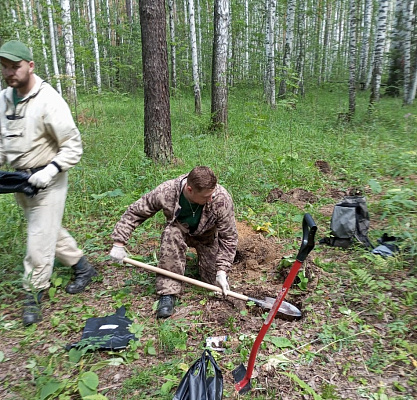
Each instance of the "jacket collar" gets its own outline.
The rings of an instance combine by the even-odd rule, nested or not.
[[[35,79],[35,83],[31,90],[29,92],[21,101],[25,101],[30,98],[36,96],[39,92],[43,83],[45,81],[35,74],[34,75]],[[9,86],[9,87],[6,88],[6,96],[8,100],[13,102],[13,88]]]

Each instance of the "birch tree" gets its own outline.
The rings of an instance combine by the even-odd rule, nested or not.
[[[383,58],[383,54],[385,45],[387,26],[388,0],[379,0],[378,19],[377,24],[375,45],[374,54],[373,71],[372,75],[371,90],[370,103],[369,105],[371,110],[374,103],[379,101],[380,97],[380,91],[382,71]]]
[[[37,15],[37,19],[40,33],[41,37],[42,48],[42,52],[44,60],[44,67],[46,76],[48,81],[50,80],[50,75],[47,52],[45,34],[45,29],[43,20],[42,9],[41,5],[40,0],[36,0]]]
[[[406,105],[412,104],[413,100],[410,94],[412,93],[411,88],[411,46],[412,32],[413,28],[412,23],[414,17],[413,13],[414,7],[414,0],[406,0],[404,3],[404,15],[405,29],[404,52],[404,86],[403,103]]]
[[[188,0],[189,27],[190,29],[190,42],[192,58],[192,64],[193,86],[194,90],[195,110],[195,114],[201,114],[201,96],[199,78],[199,68],[197,48],[197,42],[195,22],[195,17],[194,0]]]
[[[65,50],[65,57],[66,73],[69,83],[67,87],[67,93],[68,99],[70,103],[74,103],[77,97],[76,86],[75,62],[74,47],[72,25],[71,21],[71,17],[70,0],[61,0],[62,13],[63,27],[63,35]]]
[[[170,35],[170,39],[171,71],[171,84],[172,88],[177,89],[177,73],[176,68],[177,70],[176,61],[176,45],[175,22],[175,12],[176,14],[175,1],[173,0],[168,0],[169,18]]]
[[[230,5],[229,0],[214,0],[214,26],[213,49],[211,96],[211,130],[223,130],[227,129],[228,110],[227,70],[228,33],[229,21],[229,9]]]
[[[350,15],[350,19],[349,24],[350,28],[349,39],[349,108],[347,116],[348,121],[350,121],[355,113],[356,103],[356,0],[349,0]]]
[[[368,68],[369,54],[370,44],[371,26],[373,6],[373,0],[365,0],[364,9],[364,23],[362,35],[361,50],[360,56],[359,75],[359,79],[362,84],[362,88],[365,88],[366,75]]]
[[[48,14],[48,18],[50,38],[51,50],[54,73],[54,76],[56,80],[56,87],[58,92],[62,95],[62,90],[60,77],[60,73],[58,63],[56,47],[56,40],[54,27],[53,10],[52,0],[46,0],[47,4]]]
[[[407,5],[407,0],[396,0],[394,19],[394,22],[391,37],[391,41],[389,55],[390,62],[389,67],[389,73],[387,83],[387,88],[386,93],[391,96],[395,97],[400,95],[400,81],[402,80],[403,72],[404,41],[405,37],[404,28],[404,18],[403,5]]]
[[[266,64],[265,89],[265,94],[267,103],[273,108],[277,107],[276,106],[275,63],[275,22],[276,4],[276,0],[266,0],[265,4],[266,10],[266,23],[265,42]]]
[[[287,83],[289,79],[289,73],[291,70],[291,58],[293,45],[294,35],[294,24],[295,14],[296,0],[288,0],[287,7],[286,27],[286,31],[283,60],[280,86],[278,95],[280,99],[286,97],[287,87]]]
[[[100,56],[98,43],[97,36],[96,17],[95,8],[95,0],[89,0],[90,12],[90,25],[93,43],[93,47],[95,60],[94,66],[95,72],[96,84],[98,93],[101,93],[102,86],[101,79]]]
[[[140,20],[142,39],[143,78],[144,88],[144,149],[146,156],[150,158],[154,161],[163,163],[171,161],[173,157],[173,150],[172,146],[170,113],[168,60],[166,36],[166,21],[165,4],[164,0],[141,0],[139,4]]]

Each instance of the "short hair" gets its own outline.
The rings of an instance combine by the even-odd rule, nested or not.
[[[191,187],[198,192],[207,189],[215,189],[217,182],[217,178],[213,172],[209,167],[203,166],[198,166],[193,168],[187,177],[187,184]]]

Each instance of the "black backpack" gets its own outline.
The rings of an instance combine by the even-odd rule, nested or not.
[[[353,244],[355,240],[367,247],[373,247],[368,237],[368,232],[370,223],[369,214],[367,208],[365,196],[346,196],[343,200],[335,205],[330,223],[331,236],[323,239],[323,242],[332,246],[341,247],[346,248]]]

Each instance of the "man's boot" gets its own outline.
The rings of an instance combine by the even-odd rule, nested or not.
[[[157,314],[157,318],[166,318],[172,315],[174,310],[175,299],[175,295],[162,295],[159,300],[157,311],[156,316]]]
[[[82,256],[78,263],[73,266],[73,268],[75,271],[75,280],[71,283],[66,286],[66,292],[71,294],[75,294],[84,291],[88,284],[92,281],[92,277],[96,276],[97,273],[91,264],[87,260],[85,256]]]
[[[43,291],[38,292],[28,292],[24,301],[23,310],[23,324],[26,326],[36,323],[40,322],[42,319],[41,305],[40,305],[43,293]]]

